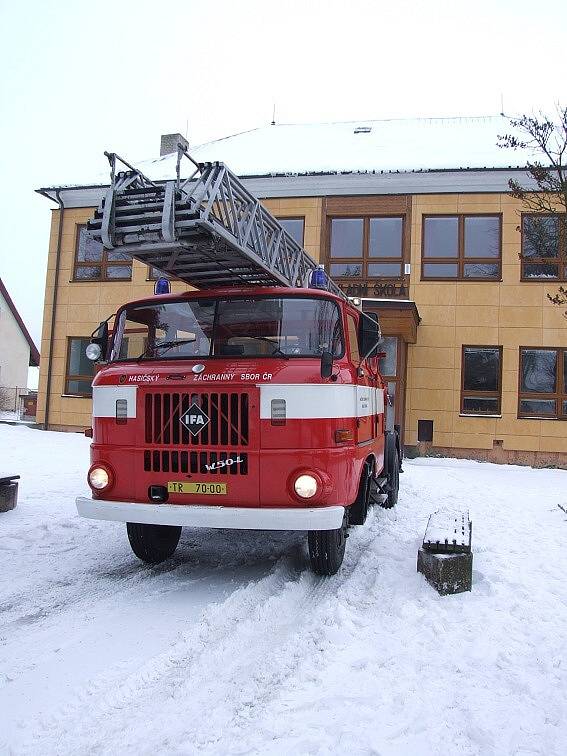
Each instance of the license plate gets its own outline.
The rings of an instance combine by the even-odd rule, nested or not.
[[[227,483],[193,482],[168,482],[167,489],[169,493],[214,495],[227,495]]]

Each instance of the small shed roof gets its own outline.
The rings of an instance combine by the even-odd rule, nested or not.
[[[7,304],[11,312],[18,324],[22,333],[27,341],[30,349],[30,354],[29,365],[35,367],[39,367],[40,356],[39,352],[32,339],[20,315],[1,278],[0,279],[0,293]]]

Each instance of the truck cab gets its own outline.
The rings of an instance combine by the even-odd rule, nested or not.
[[[342,564],[349,525],[363,525],[371,502],[393,507],[397,499],[401,455],[398,437],[386,433],[384,407],[387,396],[379,370],[380,330],[376,321],[339,296],[318,288],[259,287],[197,290],[178,295],[159,295],[126,304],[116,312],[111,339],[103,328],[95,338],[92,356],[102,359],[93,383],[93,417],[91,463],[87,478],[93,497],[76,499],[81,516],[125,522],[132,550],[145,562],[157,563],[173,555],[183,526],[307,531],[311,567],[318,574],[334,574]]]

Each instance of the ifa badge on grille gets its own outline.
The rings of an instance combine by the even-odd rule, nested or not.
[[[210,421],[208,416],[197,404],[193,403],[186,412],[180,418],[181,423],[187,428],[192,435],[196,435],[207,426]]]

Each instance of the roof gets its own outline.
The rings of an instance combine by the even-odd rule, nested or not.
[[[504,149],[497,147],[498,136],[510,131],[509,118],[501,116],[398,119],[305,124],[280,124],[263,126],[190,148],[191,155],[199,162],[221,161],[227,164],[233,172],[242,177],[319,175],[328,174],[427,172],[431,171],[513,169],[524,168],[531,155],[527,151]],[[136,161],[135,165],[153,180],[165,180],[175,176],[176,153],[153,159]],[[65,184],[54,184],[51,188],[108,185],[108,174],[99,174],[80,182],[69,175]]]
[[[0,277],[0,293],[6,302],[11,312],[18,324],[22,333],[27,341],[30,349],[30,354],[29,365],[35,367],[39,367],[40,356],[39,352],[32,339],[5,286]]]
[[[239,176],[258,176],[280,174],[375,172],[524,167],[528,157],[517,151],[497,147],[498,135],[510,131],[509,118],[498,117],[408,119],[302,124],[269,125],[201,145],[191,150],[192,156],[200,162],[222,160]],[[146,169],[159,174],[164,167],[167,171],[155,178],[171,177],[171,167],[166,160],[146,162]]]

